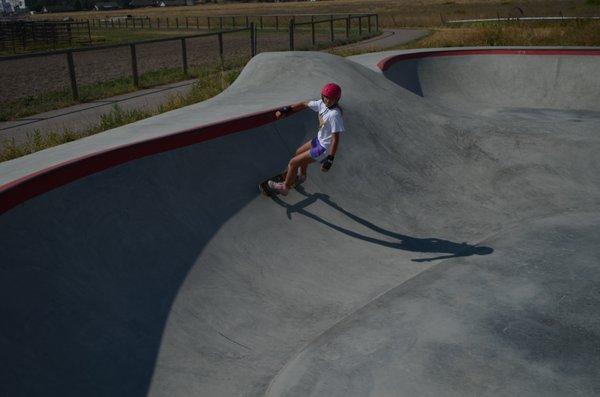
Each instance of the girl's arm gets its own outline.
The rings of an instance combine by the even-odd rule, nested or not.
[[[340,134],[338,132],[334,132],[332,135],[332,143],[330,148],[329,155],[334,156],[336,154],[339,143],[339,139]]]
[[[277,119],[284,117],[288,114],[294,112],[300,111],[308,107],[308,102],[301,102],[288,106],[284,107],[276,112],[275,114]]]

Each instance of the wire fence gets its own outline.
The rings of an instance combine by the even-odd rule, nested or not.
[[[0,21],[0,51],[8,51],[12,50],[14,53],[40,47],[49,47],[54,48],[66,45],[91,44],[91,31],[89,21],[80,21],[76,22],[68,21],[61,22],[55,21],[19,21]]]
[[[328,20],[332,19],[336,21],[344,19],[359,20],[360,22],[373,19],[374,24],[379,25],[377,14],[337,14],[285,14],[251,15],[199,16],[152,17],[144,16],[140,17],[122,16],[103,18],[82,19],[78,21],[89,23],[93,29],[125,29],[140,30],[183,29],[214,30],[235,29],[241,27],[249,27],[252,22],[258,30],[266,29],[278,31],[288,29],[290,21],[294,20],[297,24],[312,22],[316,20]]]
[[[185,75],[189,75],[190,68],[223,64],[226,60],[247,59],[263,51],[273,51],[311,49],[345,40],[359,39],[378,30],[378,16],[374,14],[360,14],[341,17],[314,15],[299,23],[294,17],[287,20],[287,25],[265,30],[265,19],[262,30],[251,20],[248,26],[218,30],[172,37],[98,46],[49,51],[0,57],[0,103],[28,96],[33,96],[69,89],[73,98],[77,101],[90,97],[86,93],[96,85],[127,78],[137,89],[148,85],[142,81],[146,73],[170,69],[179,68]]]

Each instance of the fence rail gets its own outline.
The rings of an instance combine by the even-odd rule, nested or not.
[[[174,41],[180,41],[182,52],[181,57],[183,70],[186,75],[188,71],[187,51],[186,40],[195,38],[213,36],[218,36],[219,50],[219,55],[222,62],[224,52],[223,39],[223,35],[247,31],[249,32],[250,51],[252,56],[256,55],[256,48],[255,29],[253,24],[248,28],[242,28],[213,32],[182,36],[171,38],[145,40],[126,43],[72,49],[41,52],[0,57],[0,62],[13,60],[60,55],[65,54],[67,60],[69,76],[73,98],[79,101],[79,92],[76,77],[75,64],[72,57],[74,53],[94,51],[126,47],[129,47],[131,55],[131,73],[134,85],[139,88],[139,76],[137,62],[137,46],[147,44]]]
[[[298,21],[297,26],[303,18],[308,24],[318,17],[328,21],[332,18],[336,21],[349,18],[367,18],[370,22],[372,17],[376,19],[377,29],[379,24],[377,14],[349,14],[331,13],[329,14],[283,14],[249,15],[203,16],[185,16],[170,18],[163,18],[159,17],[151,18],[147,16],[141,17],[116,17],[101,19],[86,19],[80,20],[88,22],[92,28],[101,29],[163,29],[204,29],[211,30],[215,29],[222,30],[226,28],[249,27],[252,22],[258,30],[273,29],[277,31],[281,29],[287,30],[291,19]]]
[[[255,21],[248,21],[248,27],[204,32],[173,37],[85,47],[4,56],[0,56],[0,70],[4,61],[24,60],[24,65],[29,58],[53,58],[52,65],[61,64],[65,74],[63,79],[65,88],[69,81],[73,98],[78,101],[80,97],[76,69],[90,71],[90,62],[78,66],[77,59],[84,59],[83,54],[76,59],[73,54],[114,49],[120,49],[121,65],[125,76],[130,76],[135,87],[140,88],[140,70],[144,70],[145,59],[143,46],[141,51],[138,47],[154,43],[179,42],[177,46],[170,46],[169,54],[175,62],[179,63],[182,70],[187,76],[189,67],[188,54],[192,62],[197,53],[194,49],[198,42],[190,39],[215,36],[218,38],[218,43],[211,43],[209,48],[214,50],[213,55],[217,61],[224,62],[224,36],[236,33],[248,32],[248,43],[243,36],[236,35],[233,39],[236,44],[233,51],[249,49],[251,56],[256,55],[258,42],[258,27]],[[318,40],[332,43],[343,38],[360,37],[365,33],[379,30],[379,16],[375,14],[310,14],[301,16],[307,20],[299,21],[292,16],[285,27],[281,26],[282,32],[277,34],[274,30],[260,33],[261,37],[265,37],[266,46],[273,50],[274,37],[281,39],[279,51],[288,47],[291,51],[296,49],[296,35],[303,34],[298,38],[302,48],[314,48]],[[42,76],[47,74],[43,66],[47,64],[44,60],[38,62],[39,68],[37,73]],[[210,50],[206,47],[201,56],[211,58],[206,51]],[[138,68],[138,61],[142,62],[142,69]],[[214,46],[218,44],[218,55]],[[64,56],[65,63],[60,59]],[[85,81],[88,75],[83,75]],[[327,26],[323,30],[320,26]]]
[[[51,46],[55,47],[62,45],[85,44],[91,43],[91,34],[89,21],[75,22],[67,21],[63,22],[53,21],[20,21],[0,21],[0,51],[6,51],[11,49],[15,52],[40,45]]]
[[[367,29],[370,34],[372,31],[372,18],[375,18],[375,31],[379,31],[379,21],[378,14],[351,14],[341,17],[334,17],[334,14],[330,14],[329,19],[314,20],[314,16],[311,17],[311,21],[303,22],[297,22],[292,18],[289,23],[290,41],[290,50],[294,51],[294,36],[295,28],[299,26],[304,26],[311,25],[311,34],[312,46],[316,45],[316,25],[323,24],[329,24],[330,39],[331,43],[335,41],[334,23],[337,21],[345,21],[345,35],[347,40],[350,36],[350,32],[352,27],[352,20],[358,20],[359,32],[359,36],[362,36],[363,32],[363,28],[362,24],[363,18],[367,18]]]

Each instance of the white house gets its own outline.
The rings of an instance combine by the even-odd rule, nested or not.
[[[6,12],[12,12],[18,9],[24,9],[26,8],[24,0],[1,0],[2,4],[2,9]]]

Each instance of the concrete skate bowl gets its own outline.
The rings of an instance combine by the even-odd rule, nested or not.
[[[600,68],[600,49],[467,49],[463,50],[437,50],[391,56],[380,61],[378,65],[391,80],[430,101],[457,111],[477,114],[506,119],[526,119],[540,121],[566,120],[575,122],[592,118],[600,119],[600,81],[597,77],[597,72]]]
[[[327,53],[265,53],[254,58],[231,87],[214,99],[0,165],[0,292],[0,394],[14,396],[49,395],[257,396],[514,395],[589,395],[599,392],[599,331],[600,183],[599,140],[593,119],[579,124],[560,119],[541,130],[533,123],[511,125],[438,106],[359,64]],[[318,121],[309,110],[275,122],[272,108],[316,96],[323,82],[333,80],[344,86],[345,133],[333,169],[327,174],[311,169],[308,181],[288,196],[269,200],[258,195],[257,183],[282,168],[298,145],[313,136]]]

